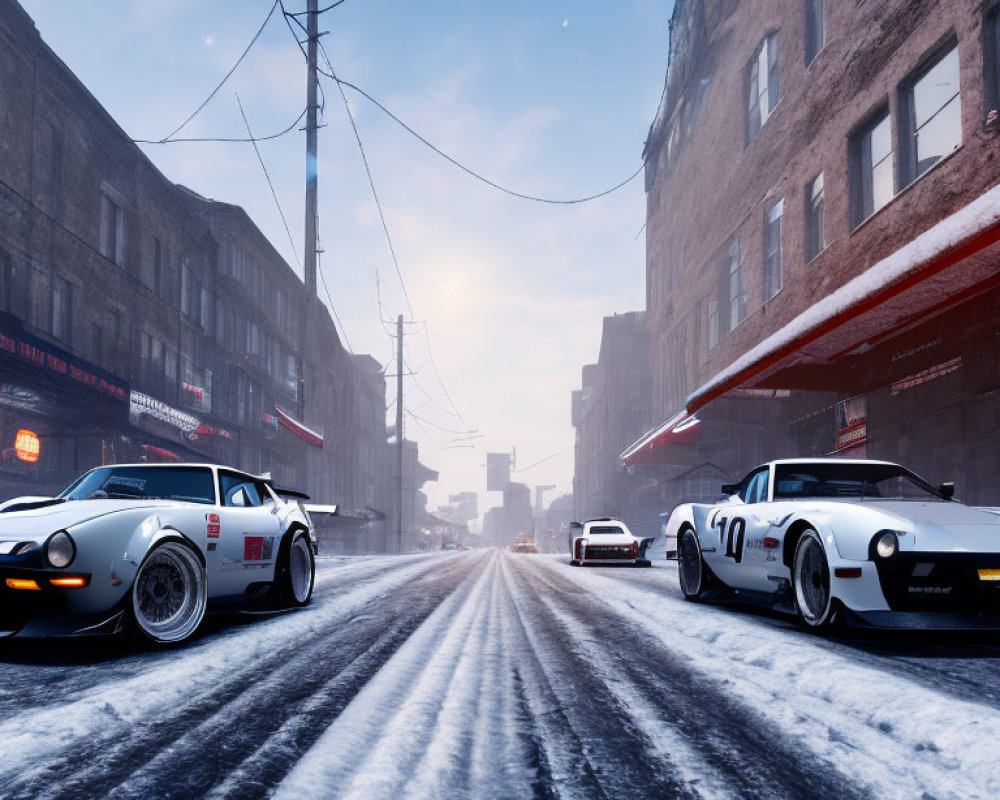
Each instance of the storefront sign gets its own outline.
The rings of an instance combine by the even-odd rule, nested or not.
[[[865,444],[867,440],[866,396],[859,396],[836,403],[836,410],[838,429],[837,443],[836,447],[838,451],[859,446]]]
[[[307,427],[284,411],[279,407],[275,407],[279,420],[280,424],[311,445],[318,448],[323,448],[323,436]]]
[[[0,321],[0,352],[51,376],[64,379],[78,385],[91,388],[113,398],[124,400],[128,398],[128,389],[127,384],[96,366],[73,356],[69,353],[32,335],[16,329],[13,324],[7,325]]]
[[[173,426],[186,433],[195,432],[201,424],[201,420],[194,416],[138,391],[131,391],[130,396],[130,418],[133,423],[138,422],[142,417],[147,416]]]
[[[948,361],[938,364],[915,374],[907,376],[892,384],[890,388],[890,394],[894,396],[904,391],[949,374],[959,369],[962,365],[962,358],[958,357]]]
[[[262,421],[266,426],[277,430],[279,426],[279,421],[277,416],[270,414],[266,412],[262,412]]]
[[[19,460],[30,463],[34,463],[38,461],[40,456],[40,441],[38,435],[34,432],[26,429],[22,429],[17,431],[15,442],[15,451]]]

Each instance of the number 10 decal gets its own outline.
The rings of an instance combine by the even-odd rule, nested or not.
[[[733,558],[736,563],[741,563],[744,548],[746,521],[740,517],[735,517],[730,520],[726,517],[718,517],[714,525],[719,527],[720,537],[720,546],[725,546],[725,557]]]

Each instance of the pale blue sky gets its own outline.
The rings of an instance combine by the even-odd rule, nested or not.
[[[451,397],[468,425],[483,433],[476,450],[451,447],[453,436],[432,426],[462,429],[436,379],[422,336],[407,339],[407,362],[419,375],[407,382],[407,408],[423,419],[425,428],[407,416],[407,435],[420,441],[422,462],[441,472],[441,482],[426,487],[434,507],[459,490],[485,490],[485,452],[517,447],[519,467],[565,450],[563,454],[515,477],[531,484],[557,484],[559,493],[571,491],[573,430],[570,424],[570,391],[579,386],[580,366],[597,358],[602,316],[644,306],[644,198],[641,176],[612,196],[579,206],[548,206],[511,198],[477,182],[436,156],[362,98],[348,91],[416,315],[427,323],[435,360]],[[671,0],[509,0],[505,2],[348,0],[321,17],[325,44],[339,76],[364,88],[443,150],[494,180],[523,193],[572,198],[600,191],[635,172],[664,81]],[[42,35],[132,137],[162,138],[198,106],[241,53],[271,6],[268,0],[203,2],[192,0],[22,0]],[[408,314],[337,88],[324,78],[326,106],[319,147],[322,268],[351,346],[386,363],[394,349],[379,320],[374,284],[377,268],[388,314]],[[247,59],[209,105],[179,136],[242,136],[244,131],[233,94],[238,91],[256,135],[275,132],[288,126],[305,105],[304,63],[278,9]],[[280,252],[300,271],[252,149],[248,144],[177,144],[144,148],[168,177],[207,196],[243,205]],[[304,134],[297,132],[260,146],[302,258]],[[501,502],[499,495],[482,495],[481,508]],[[305,0],[286,0],[288,11],[304,10]]]

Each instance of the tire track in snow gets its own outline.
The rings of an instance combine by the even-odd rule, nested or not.
[[[498,574],[499,553],[493,551],[466,584],[440,605],[321,738],[277,790],[276,798],[320,797],[365,798],[369,797],[532,796],[536,769],[532,751],[518,731],[525,724],[512,713],[511,674],[501,625],[505,606]]]
[[[1000,648],[997,634],[978,632],[879,631],[864,629],[849,629],[822,635],[806,630],[791,617],[753,604],[736,599],[717,603],[706,603],[706,609],[719,608],[746,623],[759,625],[767,631],[783,631],[791,638],[804,638],[811,644],[835,654],[855,659],[861,664],[889,670],[896,674],[904,674],[936,692],[946,691],[961,700],[983,703],[1000,710]],[[601,570],[602,575],[646,590],[651,594],[674,600],[683,599],[676,578],[676,565],[672,563],[639,573],[625,574],[626,570]]]
[[[538,570],[582,586],[621,617],[632,617],[650,639],[687,660],[693,671],[726,677],[746,706],[768,722],[774,731],[797,742],[803,760],[828,762],[881,798],[992,798],[1000,795],[1000,778],[997,774],[993,749],[987,743],[1000,740],[1000,712],[985,705],[964,701],[923,685],[908,675],[816,646],[816,640],[748,621],[725,610],[691,604],[681,600],[661,599],[655,614],[648,616],[650,592],[594,571],[580,571],[553,561],[537,560]]]
[[[175,652],[154,651],[118,637],[97,637],[92,639],[32,640],[0,639],[0,662],[3,666],[4,679],[0,686],[0,722],[26,708],[39,709],[61,706],[114,681],[124,681],[140,675],[148,669],[150,660],[160,661],[174,657]],[[324,602],[326,598],[342,596],[353,589],[396,571],[429,560],[429,556],[403,557],[394,556],[361,560],[347,564],[318,558],[314,603]],[[201,631],[183,647],[186,655],[215,645],[219,638],[238,634],[240,630],[286,612],[279,611],[274,614],[248,615],[229,613],[208,616]]]
[[[6,770],[0,773],[0,789],[5,798],[122,796],[193,797],[202,795],[225,778],[257,744],[297,714],[298,707],[310,699],[314,689],[344,673],[340,692],[332,692],[324,711],[331,719],[419,624],[465,576],[472,558],[409,564],[380,580],[365,582],[356,591],[262,626],[255,636],[235,636],[201,652],[179,653],[146,681],[134,678],[129,688],[113,683],[68,706],[36,715],[29,712],[0,725],[0,739],[5,739]],[[269,758],[270,780],[242,787],[240,797],[260,796],[283,776],[302,750]],[[170,681],[170,673],[179,667],[182,678],[198,678],[189,692],[175,681],[164,697],[156,697],[156,677]],[[371,621],[387,611],[393,616],[391,625],[373,625]],[[277,643],[263,638],[264,629],[280,638]],[[60,712],[68,716],[68,725],[59,725]],[[300,738],[308,739],[311,731],[300,731]],[[133,793],[141,785],[147,792]]]
[[[519,656],[518,670],[551,773],[551,787],[555,796],[576,798],[646,796],[681,798],[698,797],[696,786],[684,780],[673,761],[656,757],[648,737],[635,723],[602,676],[596,674],[588,659],[574,649],[573,643],[540,599],[541,591],[528,574],[532,557],[503,554],[503,571],[516,620],[525,644]],[[555,603],[567,602],[565,597],[557,597]]]
[[[800,747],[739,701],[737,686],[692,670],[686,659],[653,641],[643,631],[639,614],[624,617],[608,608],[601,599],[575,590],[572,582],[533,563],[519,577],[526,591],[532,589],[540,618],[547,617],[549,626],[559,632],[605,682],[607,692],[618,700],[624,716],[647,737],[654,757],[672,759],[698,792],[710,796],[761,798],[865,797],[867,792],[828,764],[801,757]]]

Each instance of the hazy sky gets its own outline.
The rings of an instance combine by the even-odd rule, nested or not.
[[[440,483],[427,485],[431,509],[459,490],[485,491],[485,452],[516,449],[519,468],[561,454],[514,476],[530,485],[556,484],[556,495],[571,491],[573,466],[570,391],[579,387],[581,365],[597,360],[602,316],[644,308],[644,196],[641,176],[611,196],[581,205],[551,206],[509,197],[457,170],[348,88],[349,98],[371,168],[418,325],[407,325],[406,361],[417,376],[406,379],[406,434],[420,443],[421,461],[441,473]],[[363,88],[441,149],[492,180],[523,193],[563,199],[590,195],[633,174],[664,83],[671,0],[347,0],[321,16],[323,40],[338,76]],[[200,104],[237,59],[268,13],[270,0],[100,0],[21,0],[43,37],[133,138],[156,139],[167,135]],[[393,320],[407,309],[342,99],[332,81],[322,78],[326,102],[319,142],[321,269],[350,346],[387,364],[395,351],[379,317]],[[256,136],[285,129],[305,107],[305,63],[278,9],[246,59],[208,106],[179,136],[245,136],[235,97],[238,92]],[[144,149],[168,178],[215,199],[241,204],[298,273],[302,273],[250,144],[144,145]],[[303,255],[304,133],[259,144],[290,227],[298,259]],[[471,429],[482,435],[471,450],[456,433]],[[500,495],[483,493],[480,508],[501,503]],[[285,0],[289,12],[303,11],[306,0]],[[430,362],[428,338],[447,396]],[[382,312],[377,306],[376,273],[381,277]]]

